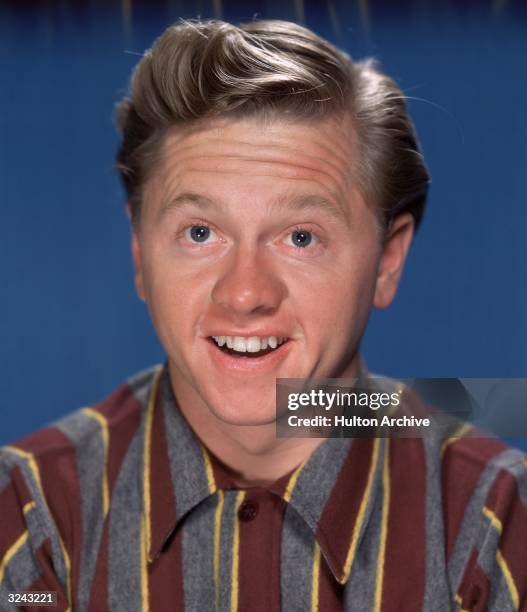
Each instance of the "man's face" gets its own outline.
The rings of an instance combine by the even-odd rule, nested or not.
[[[231,424],[264,424],[275,419],[275,379],[288,378],[355,376],[358,370],[358,348],[372,303],[384,307],[392,300],[411,235],[411,222],[406,220],[392,239],[384,243],[377,218],[360,195],[352,175],[353,135],[347,121],[304,124],[276,120],[268,123],[258,118],[217,122],[194,132],[170,132],[164,144],[163,162],[147,184],[141,218],[132,238],[138,293],[147,303],[156,329],[168,356],[171,376],[177,398],[210,411],[212,416]]]

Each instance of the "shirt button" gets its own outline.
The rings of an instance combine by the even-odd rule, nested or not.
[[[258,513],[258,503],[250,500],[245,500],[240,506],[238,512],[239,519],[242,521],[247,522],[251,521],[255,519]]]

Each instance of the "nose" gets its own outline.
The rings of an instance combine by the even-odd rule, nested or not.
[[[232,317],[244,317],[252,315],[268,315],[277,311],[287,293],[286,287],[271,263],[260,254],[253,251],[239,249],[237,252],[232,253],[214,287],[212,293],[212,302]]]

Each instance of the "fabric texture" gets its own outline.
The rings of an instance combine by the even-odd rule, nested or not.
[[[8,604],[8,592],[47,589],[58,593],[58,610],[139,612],[172,610],[205,611],[358,611],[408,612],[457,610],[492,611],[527,610],[527,462],[523,454],[464,425],[447,438],[330,438],[320,445],[305,463],[267,487],[236,488],[231,471],[201,445],[177,407],[166,367],[157,367],[135,376],[99,405],[80,410],[0,451],[0,610],[21,610]],[[405,391],[403,404],[411,413],[422,410],[417,397]]]

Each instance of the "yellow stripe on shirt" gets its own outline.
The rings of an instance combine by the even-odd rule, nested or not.
[[[221,525],[224,502],[224,494],[222,490],[218,490],[218,502],[215,513],[214,528],[214,575],[215,597],[215,607],[218,611],[220,602],[219,599],[220,595],[219,586],[220,560],[221,529]]]
[[[151,489],[150,485],[151,473],[151,442],[153,417],[162,370],[161,368],[155,373],[150,392],[147,407],[145,422],[145,426],[143,448],[143,512],[140,519],[140,569],[142,612],[147,612],[149,604],[148,569],[147,564],[153,560],[150,556],[151,550]]]
[[[109,497],[108,466],[109,433],[108,423],[105,417],[100,412],[88,407],[83,409],[83,412],[92,419],[96,420],[100,427],[103,445],[103,449],[104,463],[102,477],[102,502],[104,518],[106,518],[109,508]]]
[[[5,570],[10,561],[20,548],[25,544],[28,539],[29,534],[27,530],[22,533],[22,534],[7,551],[0,563],[0,586],[4,576]]]
[[[215,493],[217,488],[212,467],[212,463],[209,454],[204,446],[201,443],[200,446],[204,461],[207,480],[208,490],[211,495]]]
[[[245,491],[239,491],[237,495],[234,510],[234,519],[232,553],[231,584],[231,612],[236,612],[238,607],[239,587],[239,521],[238,512],[246,494]]]
[[[375,472],[377,468],[379,454],[380,438],[375,438],[373,445],[372,454],[366,486],[363,495],[356,521],[354,526],[350,544],[345,562],[343,575],[339,581],[342,585],[348,580],[353,562],[359,538],[366,513],[366,511],[371,495]]]
[[[378,553],[376,579],[376,587],[374,605],[375,612],[380,612],[381,609],[384,573],[385,556],[387,535],[388,531],[388,521],[390,502],[390,482],[389,459],[389,446],[390,440],[386,438],[385,445],[383,467],[383,493],[384,491],[381,524],[379,549]]]
[[[512,600],[516,610],[519,610],[519,596],[517,588],[515,584],[514,579],[506,561],[499,549],[496,550],[496,560],[504,577]],[[503,525],[501,521],[493,511],[485,505],[482,511],[499,534],[501,534],[503,530]]]
[[[146,415],[143,448],[143,490],[144,534],[144,546],[146,547],[147,561],[153,561],[150,557],[151,539],[151,491],[150,487],[151,469],[151,443],[153,416],[162,370],[160,369],[155,373],[149,396]],[[141,570],[146,573],[146,566]]]
[[[72,602],[71,585],[71,562],[60,533],[53,519],[53,516],[50,511],[45,497],[39,470],[37,463],[33,454],[13,446],[5,446],[4,450],[12,453],[20,457],[25,459],[42,498],[44,506],[46,507],[47,513],[54,526],[66,569],[66,586],[68,606],[67,612],[71,609]]]
[[[493,526],[501,535],[503,528],[501,520],[497,516],[491,509],[485,506],[482,511],[483,513],[489,520]]]
[[[141,583],[141,612],[148,612],[149,606],[148,572],[147,563],[149,550],[147,546],[146,523],[146,517],[143,512],[140,519],[141,523],[140,528],[140,555],[141,573],[140,577]]]
[[[291,497],[298,478],[302,470],[306,464],[309,458],[308,458],[298,466],[292,474],[287,484],[283,497],[284,501],[290,502]]]
[[[449,446],[456,442],[459,439],[466,435],[472,428],[471,424],[464,423],[448,438],[443,442],[440,453],[442,457]]]
[[[519,610],[519,594],[516,586],[511,572],[506,561],[503,556],[500,550],[498,548],[496,555],[497,562],[505,578],[510,595],[513,603],[515,607],[515,610]]]
[[[462,598],[458,595],[460,594],[456,594],[454,597],[454,599],[459,606],[460,608],[460,612],[468,612],[467,610],[463,608],[463,603]]]
[[[319,604],[319,582],[320,566],[321,554],[320,547],[317,541],[315,539],[314,544],[314,549],[312,571],[312,579],[311,602],[311,612],[318,612]]]

